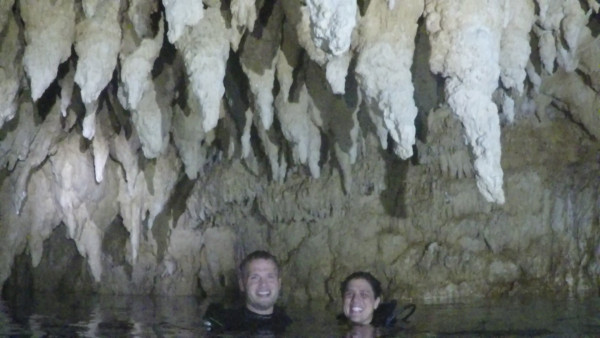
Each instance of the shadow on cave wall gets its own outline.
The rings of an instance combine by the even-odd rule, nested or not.
[[[410,160],[402,160],[393,152],[392,148],[393,140],[388,139],[388,150],[381,150],[381,155],[385,162],[385,183],[386,189],[380,193],[380,200],[384,209],[390,216],[398,218],[407,218],[406,187],[407,184],[406,179]],[[416,158],[414,154],[412,158]]]
[[[110,261],[112,266],[122,266],[128,277],[131,278],[133,268],[130,263],[126,259],[126,253],[127,243],[129,240],[129,232],[123,223],[123,219],[118,214],[105,231],[102,240],[102,247],[101,249],[105,256],[105,259]],[[142,229],[148,229],[145,225]]]
[[[431,50],[424,17],[420,17],[417,23],[418,27],[415,39],[415,47],[411,69],[411,75],[414,88],[414,99],[418,112],[415,123],[417,142],[425,142],[427,138],[427,120],[428,114],[444,102],[444,78],[431,72],[429,65]],[[385,183],[387,188],[381,194],[380,198],[386,212],[392,217],[407,218],[406,201],[410,197],[406,195],[406,183],[407,172],[410,165],[418,165],[418,152],[417,147],[413,145],[413,156],[407,160],[403,160],[396,156],[391,149],[395,142],[388,136],[388,150],[381,150],[381,156],[386,160]],[[363,1],[368,5],[369,1]]]
[[[34,287],[31,260],[31,256],[27,253],[23,253],[15,257],[12,265],[11,274],[2,287],[2,298],[9,306],[11,308],[15,310],[13,319],[17,322],[27,321],[30,316],[33,312],[34,297],[33,292]]]
[[[21,318],[28,318],[35,305],[34,300],[46,298],[37,295],[54,295],[59,299],[72,297],[76,294],[92,293],[94,282],[86,260],[78,253],[75,243],[72,239],[67,238],[67,227],[61,223],[43,243],[43,255],[37,267],[33,267],[30,253],[27,247],[20,255],[15,257],[9,278],[5,282],[2,288],[2,299],[14,309],[18,310],[15,316],[17,321]]]

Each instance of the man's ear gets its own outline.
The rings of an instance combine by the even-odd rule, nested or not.
[[[374,309],[377,309],[380,303],[381,298],[379,297],[375,299],[374,304]]]

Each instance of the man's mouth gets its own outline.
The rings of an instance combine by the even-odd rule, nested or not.
[[[265,297],[267,297],[271,295],[271,291],[259,291],[257,292],[258,296]]]
[[[354,306],[356,307],[351,307],[351,312],[355,313],[359,313],[363,311],[363,308],[361,307]]]

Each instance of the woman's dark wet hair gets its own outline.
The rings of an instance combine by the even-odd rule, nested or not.
[[[349,282],[355,279],[363,279],[367,281],[371,286],[373,290],[375,300],[381,296],[382,290],[381,284],[373,275],[368,272],[359,271],[351,274],[345,278],[341,285],[340,289],[342,297],[343,297],[346,290]]]
[[[275,264],[278,274],[280,269],[279,264],[276,257],[270,253],[266,251],[262,250],[256,250],[246,256],[240,264],[239,268],[242,276],[246,279],[247,269],[249,264],[253,261],[259,259],[270,260]]]

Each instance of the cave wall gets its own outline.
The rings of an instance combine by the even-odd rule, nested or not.
[[[452,1],[238,1],[126,0],[37,2],[22,0],[3,2],[0,8],[0,251],[0,282],[9,291],[24,282],[37,291],[228,296],[237,288],[236,266],[244,255],[255,249],[268,249],[281,259],[286,301],[337,300],[339,282],[353,270],[369,270],[382,280],[387,296],[438,301],[456,298],[552,292],[568,294],[598,292],[600,285],[600,156],[598,140],[600,128],[600,19],[597,1]]]

